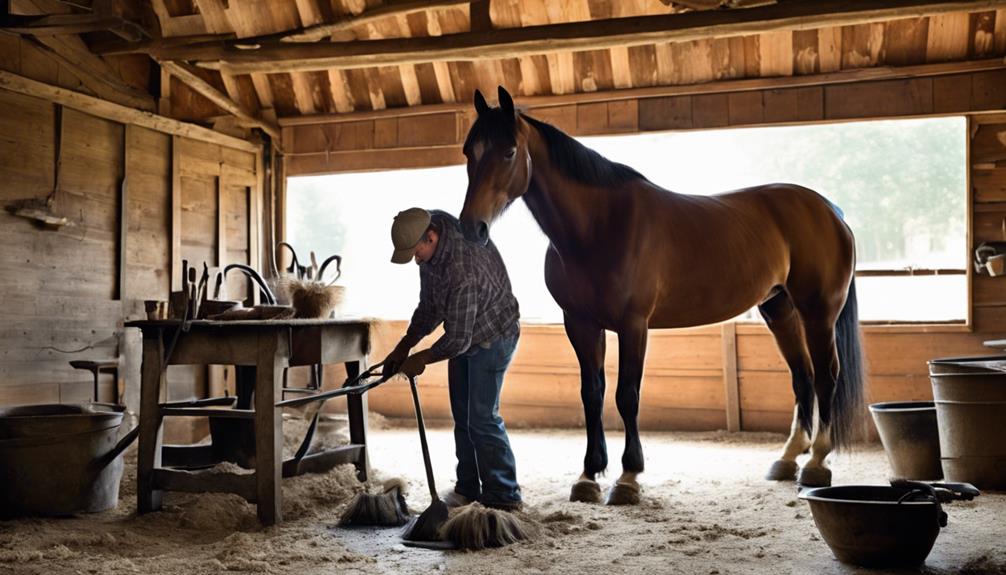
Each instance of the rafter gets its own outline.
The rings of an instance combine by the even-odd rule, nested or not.
[[[102,31],[112,32],[127,41],[136,42],[150,36],[139,24],[114,15],[84,14],[55,14],[39,16],[0,15],[0,29],[18,34],[47,35],[74,34]]]
[[[927,0],[862,0],[854,3],[841,0],[804,0],[741,10],[698,11],[686,13],[547,25],[512,29],[501,29],[436,37],[401,38],[367,41],[306,44],[273,42],[267,43],[247,38],[240,41],[247,48],[255,41],[257,49],[239,49],[225,42],[167,49],[155,55],[161,58],[200,61],[203,67],[225,69],[233,73],[267,72],[272,73],[396,65],[443,61],[468,61],[517,57],[525,55],[594,49],[750,35],[778,31],[840,26],[948,13],[986,10],[1006,6],[1006,0],[941,1]]]
[[[756,78],[716,81],[699,84],[658,86],[546,96],[521,96],[516,102],[523,107],[534,109],[568,105],[663,97],[745,92],[761,90],[784,89],[877,81],[943,76],[966,73],[997,71],[1006,69],[1006,61],[1000,58],[963,62],[949,62],[899,67],[880,67],[852,69],[838,72],[789,77]],[[366,110],[348,113],[285,117],[277,121],[282,128],[310,125],[364,121],[382,118],[394,118],[471,111],[471,100],[376,110]]]
[[[75,76],[90,90],[99,97],[129,105],[142,110],[153,110],[155,106],[154,99],[148,94],[126,84],[108,65],[104,60],[88,52],[80,39],[75,37],[42,36],[38,37],[25,36],[25,40],[31,43],[62,65]]]
[[[278,35],[280,40],[284,42],[314,42],[331,37],[335,34],[362,25],[386,18],[402,15],[406,15],[438,8],[445,8],[470,3],[472,0],[414,0],[375,7],[353,16],[349,16],[334,22],[310,26],[298,31]]]
[[[207,98],[222,109],[241,120],[259,127],[273,138],[274,142],[278,144],[281,138],[279,127],[272,123],[257,117],[232,100],[226,95],[200,77],[186,64],[175,62],[161,62],[161,66],[173,76]]]
[[[36,97],[99,117],[126,124],[132,124],[162,132],[182,136],[251,152],[258,152],[260,148],[248,141],[230,136],[193,124],[139,110],[61,87],[50,85],[8,72],[0,70],[0,89]]]

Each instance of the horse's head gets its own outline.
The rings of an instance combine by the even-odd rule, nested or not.
[[[528,188],[531,176],[531,162],[527,140],[527,124],[519,119],[510,94],[501,85],[498,89],[499,108],[490,108],[479,91],[475,90],[474,103],[478,116],[469,132],[464,145],[469,181],[460,221],[465,238],[484,244],[489,241],[489,227],[511,202],[520,197]]]

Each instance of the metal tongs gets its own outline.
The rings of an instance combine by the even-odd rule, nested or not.
[[[930,501],[936,504],[938,523],[941,528],[947,526],[948,516],[942,509],[941,504],[959,500],[969,501],[980,495],[980,491],[972,485],[968,483],[940,482],[928,483],[899,479],[891,480],[892,487],[909,489],[896,503],[924,501]]]

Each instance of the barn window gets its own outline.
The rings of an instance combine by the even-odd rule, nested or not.
[[[956,117],[581,138],[583,142],[613,160],[633,166],[655,183],[680,193],[709,194],[764,183],[783,181],[798,183],[819,191],[841,208],[857,236],[860,315],[864,321],[897,322],[963,321],[967,317],[966,176],[966,120]],[[348,305],[354,313],[407,320],[418,296],[418,275],[414,267],[390,265],[389,225],[397,211],[413,205],[442,208],[456,214],[462,204],[468,176],[462,166],[442,168],[290,178],[288,185],[288,234],[298,251],[315,250],[320,257],[334,252],[343,254]],[[493,228],[493,237],[505,258],[526,322],[561,322],[561,314],[545,288],[542,273],[546,241],[521,201],[516,203]]]

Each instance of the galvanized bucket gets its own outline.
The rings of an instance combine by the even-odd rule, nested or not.
[[[941,458],[936,409],[934,402],[911,401],[907,402],[888,402],[871,404],[869,407],[891,467],[892,478],[916,480],[934,480],[942,478]]]
[[[947,481],[971,483],[981,489],[1006,490],[1006,357],[999,356],[936,359],[928,362],[937,412],[943,472]]]
[[[0,492],[0,516],[8,517],[30,515],[54,516],[107,510],[116,506],[123,467],[121,453],[137,435],[134,430],[117,443],[117,435],[123,418],[122,407],[99,404],[84,405],[38,405],[0,408]]]

